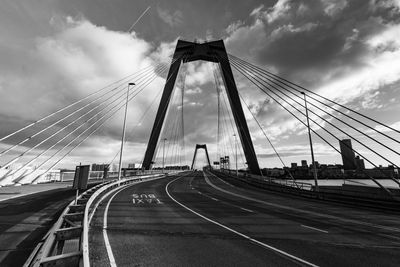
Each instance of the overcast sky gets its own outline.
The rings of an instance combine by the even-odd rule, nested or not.
[[[337,0],[275,1],[205,1],[172,0],[168,1],[106,0],[0,0],[0,135],[4,136],[99,89],[103,86],[149,65],[154,65],[172,53],[177,40],[208,40],[223,39],[229,53],[275,73],[400,130],[399,88],[400,84],[400,1]],[[217,158],[217,94],[215,88],[212,63],[189,63],[180,70],[187,72],[184,99],[186,159],[189,163],[196,143],[207,143],[213,160]],[[266,95],[261,93],[236,71],[234,72],[239,91],[259,120],[286,164],[306,159],[310,162],[309,144],[306,129]],[[130,103],[128,118],[128,141],[125,154],[125,162],[141,162],[154,118],[157,102],[151,106],[149,113],[142,124],[136,127],[140,117],[164,86],[164,76],[160,75],[140,97]],[[119,149],[123,113],[118,113],[115,118],[61,162],[57,167],[69,167],[82,163],[108,163]],[[247,110],[246,115],[261,167],[282,166]],[[314,135],[316,159],[321,163],[341,163],[341,156]],[[36,143],[32,140],[0,158],[0,166]],[[353,142],[355,148],[378,164],[388,165],[363,147]],[[51,145],[45,143],[22,158],[20,162],[25,162]],[[25,136],[20,135],[2,142],[0,148],[4,150]],[[148,6],[152,7],[135,26],[131,33],[126,32]],[[371,145],[386,156],[399,164],[399,157]],[[399,136],[385,129],[387,134],[397,139]],[[339,138],[346,138],[343,133],[335,132]],[[369,145],[368,140],[360,137],[361,142]],[[370,123],[373,128],[382,129],[377,124]],[[338,142],[331,138],[332,143],[338,148]],[[398,144],[388,142],[395,150]],[[360,127],[361,132],[369,132],[366,128]],[[25,137],[34,134],[31,130]],[[238,159],[242,167],[244,160]]]

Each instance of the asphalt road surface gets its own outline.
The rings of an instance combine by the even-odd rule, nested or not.
[[[90,258],[93,266],[336,266],[400,266],[400,215],[351,207],[259,190],[236,187],[209,173],[197,172],[186,173],[123,187],[108,197],[97,211],[91,225],[90,236]]]
[[[75,191],[70,188],[61,188],[14,198],[0,202],[0,267],[11,266],[22,266],[38,243],[48,231],[58,218],[64,208],[74,197]]]

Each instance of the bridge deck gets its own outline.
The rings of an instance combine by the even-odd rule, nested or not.
[[[117,192],[110,202],[108,210],[104,204],[95,216],[90,233],[90,257],[94,266],[108,266],[111,254],[118,266],[134,265],[147,266],[271,266],[282,265],[287,266],[303,264],[307,265],[336,266],[399,266],[400,232],[399,220],[400,215],[396,215],[304,199],[234,187],[220,179],[211,175],[205,175],[201,172],[196,172],[186,176],[176,176],[134,185]],[[104,214],[107,209],[107,227],[104,231]]]
[[[71,187],[73,182],[69,181],[67,182],[59,182],[51,183],[37,184],[33,184],[18,186],[10,186],[0,187],[0,202],[10,199],[38,193],[56,189],[65,188]]]

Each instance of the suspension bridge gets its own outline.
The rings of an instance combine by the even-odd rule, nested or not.
[[[201,43],[179,40],[169,63],[157,62],[127,76],[0,138],[2,149],[0,153],[0,190],[46,186],[52,181],[55,187],[40,193],[33,191],[1,200],[0,207],[2,222],[1,239],[0,265],[59,266],[223,266],[399,266],[400,218],[399,145],[400,131],[374,118],[368,117],[357,110],[297,84],[243,59],[228,53],[222,40]],[[128,103],[142,107],[135,121],[128,119],[128,134],[122,138],[121,145],[134,141],[138,132],[146,132],[147,139],[139,165],[121,170],[121,160],[113,170],[116,159],[130,152],[121,149],[98,170],[91,169],[89,189],[61,211],[73,194],[69,187],[75,171],[59,170],[63,163],[107,125]],[[196,61],[208,62],[213,80],[212,101],[202,107],[215,110],[215,122],[208,122],[216,131],[213,143],[199,144],[186,135],[189,118],[185,108],[192,103],[186,102],[188,65]],[[304,158],[311,157],[311,165],[291,166],[280,152],[253,103],[260,100],[285,112],[287,118],[294,119],[293,128],[308,141],[310,152]],[[342,159],[344,164],[325,166],[319,163],[312,146],[317,143],[323,144],[325,148]],[[282,165],[277,168],[266,168],[260,164],[260,153],[268,148]],[[156,93],[149,91],[150,85],[162,77],[164,84]],[[206,164],[198,163],[199,149],[205,150]],[[142,95],[151,96],[148,106],[143,107],[140,101]],[[39,228],[26,225],[40,219],[44,221]],[[152,121],[150,130],[140,128],[148,121]],[[255,145],[255,136],[263,141]],[[340,181],[332,186],[326,181]]]

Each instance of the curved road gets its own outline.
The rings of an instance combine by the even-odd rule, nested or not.
[[[93,218],[90,233],[90,258],[93,266],[400,266],[400,216],[381,212],[360,209],[264,191],[236,187],[209,173],[197,172],[186,173],[127,186],[117,191],[106,199]]]

